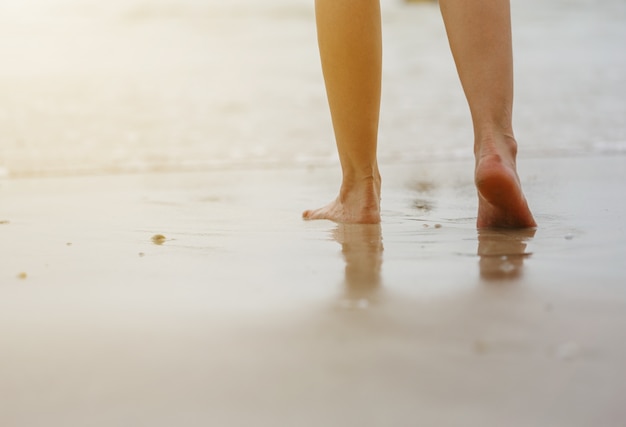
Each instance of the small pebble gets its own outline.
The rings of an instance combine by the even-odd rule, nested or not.
[[[166,241],[166,237],[160,234],[157,234],[152,237],[152,242],[157,245],[161,245]]]
[[[6,220],[0,220],[0,225],[5,225],[10,223],[10,221]]]
[[[28,276],[26,272],[20,272],[17,276],[18,279],[25,280]]]
[[[570,233],[568,234],[567,234],[563,237],[567,240],[571,240],[574,239],[574,235]]]
[[[72,246],[72,243],[71,242],[67,242],[66,245],[67,246]]]
[[[437,229],[438,229],[442,228],[442,225],[440,224],[435,224],[434,228],[435,227]]]
[[[144,257],[145,255],[145,253],[141,252],[138,253],[139,257]]]

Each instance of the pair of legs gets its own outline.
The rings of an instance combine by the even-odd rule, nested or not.
[[[319,45],[326,88],[343,176],[339,196],[326,207],[303,212],[304,219],[328,219],[343,223],[380,223],[380,195],[381,181],[376,156],[381,89],[382,49],[381,21],[379,0],[315,0]],[[520,228],[536,226],[523,194],[516,168],[516,155],[517,147],[512,127],[513,79],[511,29],[509,0],[440,0],[440,6],[456,66],[469,106],[474,130],[475,180],[479,201],[477,224],[478,228],[495,227]]]

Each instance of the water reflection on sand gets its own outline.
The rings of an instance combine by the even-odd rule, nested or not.
[[[344,302],[347,305],[365,309],[371,302],[377,298],[377,294],[382,284],[381,269],[383,262],[383,255],[382,230],[380,224],[339,224],[332,232],[332,238],[342,245],[342,252],[345,262],[345,281]]]
[[[365,308],[380,297],[380,291],[384,282],[382,272],[384,246],[383,241],[382,229],[381,225],[343,224],[338,224],[331,232],[333,239],[341,245],[343,258],[345,263],[344,290],[342,296],[343,300],[342,304],[349,308]],[[481,279],[488,281],[505,281],[519,279],[523,276],[525,260],[533,254],[528,249],[528,243],[535,237],[536,229],[511,230],[501,229],[481,229],[476,231],[478,243],[476,253],[479,258],[479,272]]]
[[[486,280],[507,280],[519,278],[523,275],[524,262],[532,253],[527,251],[527,242],[533,238],[537,230],[533,228],[531,229],[514,230],[484,229],[478,230],[478,246],[477,253],[480,258],[479,264],[481,277]]]

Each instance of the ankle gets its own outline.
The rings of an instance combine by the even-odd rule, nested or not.
[[[368,175],[370,176],[366,176],[354,177],[355,176],[346,177],[344,176],[341,187],[342,192],[367,191],[374,190],[377,194],[381,185],[381,181],[380,176]]]
[[[515,159],[517,155],[518,146],[512,132],[507,132],[495,133],[491,132],[477,137],[474,144],[474,153],[477,160],[485,156],[494,155],[500,156],[504,155]]]
[[[375,182],[380,182],[380,175],[379,170],[377,164],[360,167],[343,167],[343,181],[358,184],[356,183],[372,181]]]
[[[357,189],[363,189],[374,188],[378,192],[381,185],[381,176],[379,171],[377,165],[359,169],[344,169],[342,181],[342,187],[348,190]]]
[[[364,208],[370,210],[379,208],[380,202],[380,198],[381,182],[380,175],[370,175],[366,176],[344,178],[341,187],[339,195],[339,200],[343,203],[351,204],[357,202]]]

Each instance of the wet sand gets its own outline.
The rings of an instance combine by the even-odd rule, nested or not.
[[[625,6],[622,0],[513,1],[516,72],[516,130],[521,149],[520,174],[540,228],[527,232],[476,231],[469,118],[437,6],[384,0],[385,54],[380,154],[384,176],[382,226],[342,226],[327,222],[303,222],[299,213],[334,198],[339,175],[316,43],[311,0],[187,0],[86,2],[82,0],[33,0],[0,3],[0,179],[0,427],[230,426],[623,426],[626,419],[626,346],[622,337],[626,328],[625,134],[626,64],[623,53]]]
[[[540,227],[530,232],[475,231],[475,202],[470,161],[383,165],[383,223],[379,226],[349,226],[300,220],[300,212],[333,198],[338,171],[329,168],[230,170],[182,173],[0,180],[0,261],[0,422],[1,426],[224,425],[471,426],[619,426],[625,421],[626,345],[622,338],[626,325],[626,229],[626,204],[623,199],[624,156],[519,160],[525,188]]]

